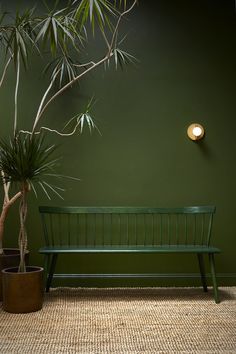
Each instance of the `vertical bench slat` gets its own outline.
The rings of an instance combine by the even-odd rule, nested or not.
[[[151,214],[152,220],[152,243],[150,244],[154,245],[155,244],[154,237],[154,214],[153,213]]]
[[[112,225],[112,213],[109,213],[108,229],[109,244],[112,246],[113,244],[113,240]]]
[[[205,219],[205,214],[201,214],[201,243],[199,244],[203,245],[204,243],[204,225],[205,221],[204,223]]]
[[[207,242],[207,246],[211,245],[210,244],[211,233],[212,229],[213,215],[212,213],[210,216],[210,218],[208,228]]]
[[[79,246],[80,242],[80,229],[79,224],[80,226],[80,214],[76,214],[76,241]]]
[[[196,245],[196,235],[197,237],[196,232],[197,223],[196,214],[194,214],[193,230],[193,244]]]
[[[96,229],[96,212],[93,216],[93,220],[94,218],[93,223],[93,245],[96,246],[96,241],[97,237],[95,236],[97,236]]]
[[[87,226],[87,219],[88,215],[87,214],[83,214],[84,221],[85,225],[85,245],[88,246],[88,241]]]
[[[50,214],[49,217],[49,223],[50,227],[49,225],[50,231],[50,237],[51,235],[50,239],[52,240],[50,240],[53,247],[55,244],[54,236],[53,227],[53,220],[52,222],[53,215]]]
[[[167,217],[167,230],[168,244],[169,246],[171,244],[170,239],[171,241],[171,237],[170,222],[170,215],[168,212]]]
[[[184,215],[185,219],[184,221],[185,233],[185,243],[183,244],[187,245],[188,236],[187,223],[187,214]]]
[[[63,244],[62,231],[62,225],[61,218],[61,214],[57,214],[58,222],[59,231],[58,229],[59,240],[59,244],[61,245]]]
[[[118,233],[119,241],[119,245],[121,245],[121,215],[119,212],[118,217],[118,231],[119,229]]]
[[[179,242],[179,214],[177,214],[175,220],[176,235],[176,243],[178,246]]]
[[[102,223],[101,228],[102,226],[101,230],[102,238],[102,245],[105,246],[105,234],[104,230],[105,220],[105,214],[102,214]]]
[[[67,243],[68,241],[68,246],[72,245],[71,244],[71,235],[70,220],[70,214],[67,214],[67,223],[68,227],[67,228],[68,236],[68,240]]]
[[[146,214],[144,214],[143,217],[143,228],[144,232],[142,233],[144,233],[143,237],[144,235],[143,240],[143,244],[145,247],[146,243],[146,235],[147,237],[146,228]]]
[[[162,241],[162,237],[163,237],[162,233],[162,229],[163,221],[162,220],[163,216],[164,215],[160,214],[160,244],[161,246],[163,242]]]
[[[134,237],[136,247],[137,245],[137,215],[135,212],[134,217],[134,231],[135,239]]]
[[[43,232],[46,246],[49,246],[51,244],[49,240],[49,235],[47,227],[46,216],[46,214],[42,213],[41,214],[41,219],[43,228]]]
[[[126,239],[125,244],[129,245],[129,214],[126,215],[125,229]]]

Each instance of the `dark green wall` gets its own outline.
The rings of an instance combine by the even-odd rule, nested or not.
[[[56,205],[100,205],[165,206],[216,205],[217,211],[214,223],[213,243],[222,249],[222,254],[216,258],[220,284],[236,284],[236,269],[235,260],[236,238],[235,208],[236,192],[235,184],[236,178],[235,156],[236,148],[235,132],[236,128],[235,84],[236,80],[236,18],[233,0],[156,0],[141,0],[138,7],[124,25],[129,34],[125,47],[140,60],[137,66],[117,71],[99,69],[84,80],[78,91],[72,89],[52,107],[45,118],[45,123],[60,126],[77,111],[82,109],[92,95],[98,99],[93,112],[102,135],[86,132],[82,135],[60,140],[63,159],[62,173],[80,177],[81,182],[66,182],[65,200],[54,199],[50,202],[40,195],[38,199],[30,197],[28,230],[31,253],[31,263],[42,263],[42,259],[36,252],[42,243],[40,222],[36,207],[41,204]],[[97,257],[63,258],[57,270],[70,272],[123,271],[132,272],[134,268],[157,272],[180,271],[193,273],[197,272],[197,262],[194,258],[166,256],[156,259],[152,257],[108,256],[102,258]],[[37,106],[38,96],[45,84],[38,71],[38,58],[33,64],[34,72],[25,76],[21,94],[21,108],[22,126],[27,127]],[[0,125],[1,135],[9,135],[13,95],[10,90],[14,78],[5,88],[0,98],[1,116]],[[186,131],[191,122],[200,122],[206,128],[206,138],[199,143],[193,143],[187,138]],[[14,246],[17,232],[17,207],[11,211],[7,227],[8,232],[13,237],[6,240],[6,244]],[[192,284],[190,278],[130,283],[135,285],[182,284]],[[89,281],[82,284],[97,285],[122,285],[126,282]],[[0,1],[7,7],[7,1]],[[99,52],[99,42],[95,51]],[[55,136],[51,140],[60,141]],[[26,0],[17,3],[26,4]]]

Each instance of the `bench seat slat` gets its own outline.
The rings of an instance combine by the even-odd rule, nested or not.
[[[44,254],[61,253],[220,253],[220,249],[214,247],[210,247],[193,245],[174,245],[146,246],[130,246],[126,245],[122,246],[114,246],[116,245],[108,246],[99,246],[89,245],[87,246],[62,246],[46,247],[40,248],[39,252]]]

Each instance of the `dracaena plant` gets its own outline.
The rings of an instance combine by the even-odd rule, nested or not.
[[[59,162],[59,158],[54,157],[55,146],[46,144],[42,135],[19,135],[18,137],[11,140],[0,140],[0,169],[4,172],[3,183],[5,186],[10,184],[15,185],[15,189],[19,190],[20,196],[20,204],[19,208],[20,220],[19,245],[21,260],[19,267],[20,271],[25,271],[24,256],[27,246],[27,234],[25,224],[27,213],[27,194],[32,189],[37,196],[37,186],[40,186],[45,193],[50,198],[48,191],[49,190],[60,197],[63,190],[50,180],[63,177],[56,172]]]
[[[20,270],[24,269],[23,259],[27,243],[25,224],[27,207],[26,196],[32,188],[36,193],[35,182],[41,187],[47,196],[52,192],[60,195],[58,188],[46,181],[45,176],[49,177],[50,171],[54,170],[56,162],[52,156],[53,148],[45,147],[42,138],[42,134],[51,133],[60,136],[69,136],[82,132],[84,125],[87,124],[90,130],[97,128],[91,115],[92,100],[90,100],[84,112],[76,113],[72,118],[66,117],[65,129],[61,131],[56,126],[52,127],[41,124],[42,118],[50,105],[55,101],[67,90],[73,86],[98,67],[103,65],[107,68],[112,60],[116,67],[135,62],[135,57],[122,49],[125,37],[120,38],[119,30],[124,18],[132,11],[138,0],[129,1],[125,0],[69,0],[66,6],[60,8],[60,1],[56,0],[52,8],[45,0],[45,15],[37,15],[37,8],[31,8],[14,14],[0,13],[0,51],[3,58],[0,79],[0,89],[8,77],[8,68],[13,64],[15,71],[14,104],[14,113],[12,127],[12,138],[8,141],[0,140],[0,167],[4,193],[4,198],[2,210],[0,217],[0,254],[3,253],[3,235],[5,218],[11,205],[20,199],[20,226],[19,243],[21,248],[22,260]],[[20,129],[21,121],[18,110],[18,103],[22,69],[30,71],[30,58],[35,52],[43,58],[46,51],[48,61],[44,70],[48,82],[42,95],[36,103],[36,114],[32,119],[32,125],[30,130]],[[88,32],[96,36],[100,35],[104,43],[103,54],[99,57],[92,53],[88,60],[83,63],[81,54],[91,39]],[[17,193],[10,197],[10,187],[14,182],[18,187]],[[55,173],[51,173],[51,177],[59,177]],[[89,26],[92,31],[87,31]]]

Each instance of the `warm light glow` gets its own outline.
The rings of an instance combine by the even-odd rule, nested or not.
[[[193,128],[193,134],[197,137],[199,137],[202,133],[202,129],[198,126],[197,126]]]
[[[189,138],[193,141],[197,141],[202,139],[204,137],[205,133],[204,128],[201,124],[197,123],[193,123],[188,127],[187,131],[187,134]]]

